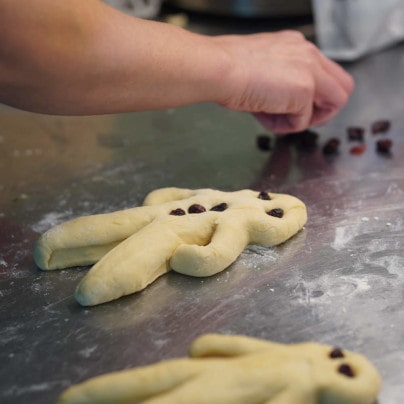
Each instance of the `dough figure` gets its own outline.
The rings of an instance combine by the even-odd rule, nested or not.
[[[304,343],[293,345],[284,345],[242,336],[229,336],[214,334],[208,334],[195,340],[190,349],[190,358],[171,360],[139,368],[117,372],[96,377],[76,386],[70,387],[60,397],[58,404],[121,404],[126,403],[165,404],[301,404],[375,404],[380,387],[381,381],[377,371],[369,361],[361,355],[317,343]]]
[[[184,274],[199,277],[209,276],[218,273],[233,263],[248,244],[267,246],[277,245],[287,240],[301,229],[307,220],[306,206],[300,200],[292,196],[247,190],[232,192],[223,192],[209,189],[193,190],[174,188],[163,188],[150,193],[142,206],[121,211],[78,218],[52,228],[39,238],[35,247],[34,256],[38,266],[45,270],[92,264],[96,263],[78,286],[75,296],[80,304],[88,306],[104,303],[141,290],[157,278],[171,269]]]

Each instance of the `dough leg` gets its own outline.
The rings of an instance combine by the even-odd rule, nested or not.
[[[91,269],[78,286],[75,295],[77,301],[84,306],[91,306],[117,299],[122,296],[134,293],[143,289],[157,278],[170,270],[169,260],[175,250],[182,241],[169,227],[152,223],[130,237],[117,246],[106,255],[95,265]]]
[[[224,224],[218,224],[215,230],[212,238],[209,244],[205,246],[183,244],[177,248],[170,262],[172,269],[177,272],[196,277],[203,277],[210,276],[222,271],[235,261],[249,242],[247,230],[237,224],[233,225],[227,222]]]

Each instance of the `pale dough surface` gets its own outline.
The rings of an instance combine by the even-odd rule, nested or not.
[[[249,404],[254,403],[265,404],[375,404],[380,389],[381,380],[377,371],[371,363],[362,355],[341,349],[342,357],[331,358],[332,347],[312,342],[293,345],[285,345],[243,336],[228,336],[216,334],[207,334],[195,340],[190,348],[189,358],[171,360],[147,366],[99,376],[67,389],[60,397],[58,404],[126,404],[130,403],[165,404]],[[353,373],[351,377],[337,370],[342,366],[348,366]]]
[[[143,206],[111,213],[81,217],[52,228],[40,237],[35,246],[34,257],[38,266],[45,270],[92,264],[96,263],[78,286],[75,296],[79,303],[85,306],[100,304],[142,290],[157,278],[171,269],[184,274],[200,277],[208,276],[218,273],[233,263],[248,244],[267,246],[277,245],[289,239],[303,227],[307,219],[306,207],[302,201],[290,195],[269,193],[269,200],[262,199],[257,191],[247,190],[225,192],[209,189],[192,190],[177,188],[163,188],[150,193],[145,200]],[[188,209],[195,204],[203,206],[207,211],[201,213],[188,213]],[[282,218],[268,214],[274,210],[282,210]],[[178,216],[169,213],[181,208],[186,214]],[[210,210],[225,203],[226,207],[223,211]]]

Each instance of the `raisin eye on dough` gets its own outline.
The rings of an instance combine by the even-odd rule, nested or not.
[[[170,215],[178,216],[182,216],[186,214],[186,213],[183,209],[179,208],[175,209],[170,212]]]
[[[339,347],[334,347],[332,351],[330,352],[329,356],[334,359],[337,358],[344,358],[345,356],[342,350],[343,349],[337,348]]]
[[[338,368],[338,372],[348,377],[349,377],[353,378],[355,375],[350,365],[348,364],[342,363]]]
[[[222,203],[221,203],[212,207],[210,210],[213,211],[222,212],[226,210],[227,208],[228,210],[228,204],[224,202]]]
[[[279,218],[282,218],[284,214],[283,210],[279,208],[275,208],[266,213],[268,214],[268,215]]]
[[[264,191],[262,191],[258,194],[258,198],[262,200],[271,200],[271,199],[268,193]]]
[[[206,212],[206,210],[202,205],[198,204],[192,204],[188,209],[188,213],[194,214]]]

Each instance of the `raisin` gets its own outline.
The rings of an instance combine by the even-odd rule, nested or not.
[[[271,199],[268,193],[264,191],[261,191],[258,196],[259,199],[266,200],[271,200]]]
[[[355,155],[359,155],[363,154],[366,150],[366,145],[364,144],[356,146],[355,146],[350,149],[350,154]]]
[[[268,151],[272,150],[271,142],[271,138],[267,135],[258,135],[256,139],[256,143],[258,148],[263,151]]]
[[[376,151],[382,153],[388,154],[389,153],[393,143],[390,139],[381,139],[376,142]]]
[[[373,122],[371,126],[371,130],[373,134],[385,133],[386,132],[390,129],[391,125],[390,121],[386,120],[379,120],[374,122]]]
[[[267,212],[268,215],[279,218],[282,218],[284,214],[284,211],[280,208],[277,208],[273,209],[271,211]]]
[[[352,377],[351,378],[355,376],[353,371],[351,367],[347,364],[341,364],[338,368],[338,372],[348,377]]]
[[[301,132],[290,133],[286,134],[281,137],[280,137],[276,140],[284,143],[291,144],[295,145],[298,144],[301,133]]]
[[[175,209],[170,212],[170,215],[181,216],[186,214],[186,213],[183,209],[179,208]]]
[[[336,138],[330,138],[323,147],[323,153],[327,155],[334,155],[338,153],[340,142],[340,140]]]
[[[330,352],[329,356],[334,359],[337,358],[341,358],[345,357],[344,353],[343,352],[340,348],[336,347]]]
[[[315,132],[310,130],[306,130],[304,131],[299,133],[298,145],[297,146],[300,150],[305,151],[311,151],[317,147],[318,134]]]
[[[351,141],[356,141],[363,142],[364,139],[365,129],[361,127],[348,127],[347,130],[348,140]]]
[[[211,208],[210,210],[213,211],[221,212],[227,209],[228,207],[227,203],[221,203]]]
[[[206,209],[202,206],[198,204],[192,204],[188,209],[188,213],[194,214],[195,213],[202,213],[206,211]]]
[[[317,141],[319,137],[317,133],[308,129],[303,131],[294,133],[287,134],[278,139],[281,140],[279,141],[289,144],[295,145],[299,150],[304,151],[308,151],[306,152],[312,151],[317,148]]]

